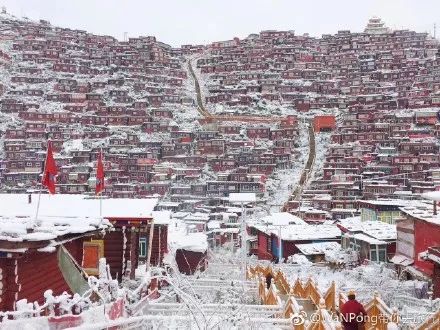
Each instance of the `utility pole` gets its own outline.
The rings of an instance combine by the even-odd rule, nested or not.
[[[436,38],[436,23],[434,23],[434,29],[433,36],[435,40]]]
[[[281,226],[282,225],[278,226],[278,246],[279,244],[278,249],[278,262],[279,264],[282,263],[282,245],[281,230]]]
[[[244,202],[242,200],[241,205],[242,212],[241,217],[241,244],[242,260],[242,264],[243,280],[246,280],[247,266],[247,238],[246,236],[247,232],[245,214]]]

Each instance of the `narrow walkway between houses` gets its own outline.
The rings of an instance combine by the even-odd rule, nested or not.
[[[311,122],[309,122],[308,132],[309,138],[309,149],[308,158],[305,166],[303,170],[299,181],[292,193],[288,201],[295,200],[299,200],[302,194],[303,189],[307,186],[309,179],[313,169],[316,155],[316,151],[315,136],[313,126]]]
[[[207,117],[209,118],[213,116],[205,109],[203,102],[203,100],[200,87],[199,82],[191,63],[191,59],[189,59],[188,62],[188,69],[194,81],[195,89],[196,92],[197,108],[199,112],[202,116],[206,118]]]

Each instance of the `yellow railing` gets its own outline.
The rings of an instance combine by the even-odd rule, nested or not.
[[[318,305],[322,297],[324,299],[327,309],[334,311],[336,310],[336,286],[333,281],[326,293],[322,295],[313,279],[309,278],[305,285],[298,279],[291,286],[289,283],[284,273],[280,270],[274,272],[270,266],[264,267],[258,265],[255,267],[249,267],[247,271],[247,278],[251,279],[262,276],[265,277],[269,274],[271,274],[274,283],[280,294],[284,295],[289,294],[298,298],[311,299],[314,304]]]
[[[321,299],[318,306],[317,305],[317,310],[311,318],[311,322],[307,323],[306,330],[325,330],[329,329],[334,330],[342,330],[342,326],[340,322],[333,319],[332,315],[327,309],[324,299]]]
[[[284,306],[283,313],[279,317],[288,318],[303,317],[302,311],[295,298],[305,299],[309,299],[317,308],[312,322],[305,321],[301,324],[295,324],[293,321],[293,328],[301,330],[333,329],[337,329],[341,327],[339,322],[335,322],[331,317],[332,313],[338,312],[340,306],[348,300],[346,295],[342,293],[337,294],[335,282],[333,282],[323,295],[314,280],[310,277],[305,284],[297,278],[291,285],[286,276],[281,270],[275,271],[269,266],[265,267],[259,265],[255,267],[249,267],[247,273],[248,279],[258,279],[259,283],[259,295],[262,304],[271,305],[277,305],[281,304],[281,299],[280,295],[287,296]],[[396,311],[388,307],[380,297],[378,293],[375,293],[372,300],[365,307],[368,317],[364,328],[374,330],[386,330],[389,323],[399,324],[399,317]],[[440,319],[440,312],[438,312],[416,330],[424,330],[439,329]],[[269,273],[272,277],[272,283],[268,290],[266,287],[266,277]]]
[[[281,300],[275,287],[275,285],[271,285],[267,290],[265,278],[261,277],[259,281],[258,289],[260,301],[262,305],[277,305],[281,304]]]
[[[416,330],[435,330],[440,329],[440,310],[437,311],[437,312],[427,319],[421,324],[417,327],[416,326]]]

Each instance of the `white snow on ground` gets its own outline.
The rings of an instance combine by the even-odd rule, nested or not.
[[[325,160],[325,156],[328,150],[328,147],[331,140],[331,133],[323,132],[315,134],[315,156],[314,165],[310,174],[309,175],[309,179],[307,183],[311,182],[323,173],[322,171],[324,164]]]
[[[209,95],[209,92],[207,86],[207,81],[209,80],[209,76],[202,74],[201,75],[200,68],[197,67],[197,59],[202,57],[206,55],[207,54],[202,54],[198,55],[192,56],[187,59],[190,61],[194,72],[196,76],[199,83],[201,94],[202,101],[209,112],[212,112],[213,109],[210,109],[210,104],[205,104],[205,97]],[[192,75],[191,75],[188,70],[188,77],[190,78],[187,80],[192,82],[194,87],[194,80],[192,79]],[[195,87],[194,89],[194,96],[195,94]]]
[[[298,155],[292,157],[296,157],[293,163],[293,168],[291,169],[278,170],[270,177],[266,180],[267,204],[271,211],[275,212],[279,211],[288,200],[297,183],[298,183],[308,157],[309,152],[308,127],[305,123],[301,122],[299,124],[299,147],[294,150],[298,151]]]

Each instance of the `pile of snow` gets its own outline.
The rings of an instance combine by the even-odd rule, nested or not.
[[[290,256],[289,256],[286,261],[286,263],[291,264],[306,265],[310,265],[313,263],[307,259],[307,257],[301,254],[295,254]]]

